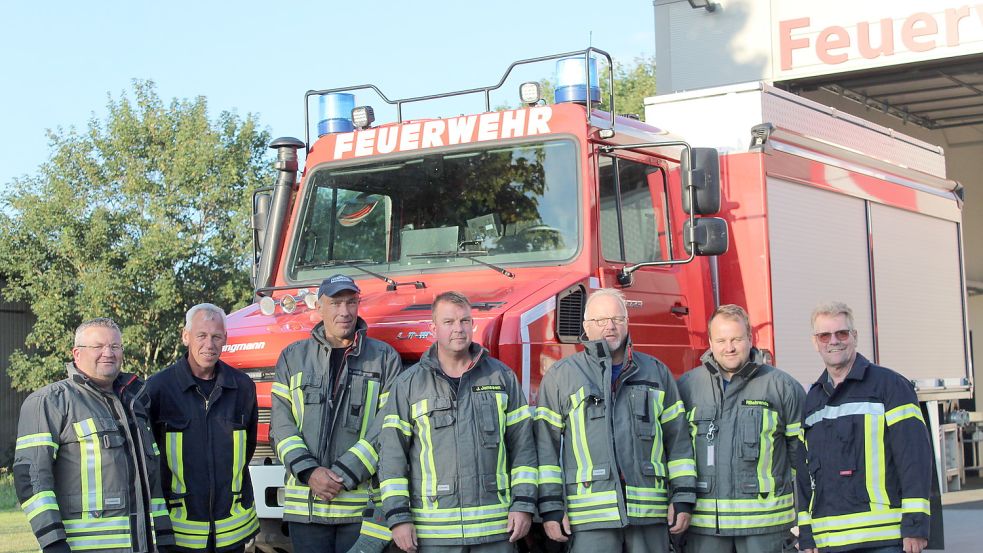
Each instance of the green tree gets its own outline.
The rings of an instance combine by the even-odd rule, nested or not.
[[[148,375],[171,363],[179,353],[184,310],[204,300],[231,310],[247,302],[251,289],[248,279],[250,232],[247,225],[252,190],[273,182],[268,131],[259,129],[256,117],[224,112],[210,121],[205,97],[162,102],[152,81],[134,81],[132,93],[109,99],[105,119],[92,118],[84,131],[57,129],[48,133],[52,153],[35,175],[16,180],[0,200],[0,264],[9,282],[3,293],[8,299],[28,301],[37,319],[24,348],[11,355],[9,373],[16,389],[33,389],[62,377],[76,326],[85,318],[112,316],[122,327],[125,346],[124,370]]]

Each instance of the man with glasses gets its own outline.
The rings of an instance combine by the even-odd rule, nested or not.
[[[277,363],[272,387],[271,442],[286,470],[284,517],[295,552],[344,553],[358,538],[362,517],[371,495],[368,484],[355,482],[353,489],[345,489],[343,474],[346,465],[333,463],[345,452],[354,446],[367,458],[375,457],[374,445],[364,439],[371,422],[388,395],[392,380],[402,367],[400,357],[390,345],[366,336],[367,325],[358,315],[360,289],[352,279],[343,275],[335,275],[324,280],[319,287],[317,310],[323,320],[312,329],[310,338],[293,343],[283,350]]]
[[[181,340],[188,350],[177,362],[151,377],[146,384],[151,400],[151,420],[156,440],[165,460],[162,464],[163,484],[176,540],[174,551],[212,553],[244,552],[245,544],[259,529],[248,465],[256,446],[258,415],[255,384],[248,375],[219,360],[227,338],[224,311],[216,305],[206,303],[196,305],[187,311]]]
[[[698,476],[696,484],[697,500],[686,542],[686,553],[781,553],[791,542],[790,528],[795,524],[793,469],[801,470],[804,454],[801,445],[801,417],[805,394],[803,387],[789,375],[767,364],[762,352],[753,346],[749,317],[742,307],[730,304],[717,307],[708,323],[710,348],[701,358],[703,364],[685,373],[679,380],[679,389],[686,407],[695,449]]]
[[[556,542],[567,542],[570,551],[595,553],[612,551],[668,553],[670,535],[686,531],[695,499],[695,464],[683,405],[668,367],[656,358],[631,349],[626,304],[621,292],[605,288],[590,295],[585,310],[583,351],[562,359],[547,371],[540,385],[535,429],[539,459],[540,489],[539,507],[547,535]]]
[[[804,499],[799,513],[800,549],[804,551],[854,551],[868,553],[920,553],[927,545],[930,527],[929,497],[932,479],[932,450],[928,432],[912,384],[900,374],[872,363],[857,351],[858,336],[851,308],[844,303],[832,302],[817,306],[812,313],[813,343],[825,365],[825,370],[809,390],[804,409],[804,435],[808,450],[808,471],[800,471],[797,476],[798,488]]]
[[[76,331],[71,363],[67,364],[68,378],[41,388],[26,399],[21,410],[13,469],[16,492],[41,548],[45,553],[93,550],[113,553],[148,552],[175,543],[161,490],[158,453],[150,427],[148,408],[149,398],[140,379],[135,375],[121,372],[123,349],[121,333],[115,322],[105,317],[83,322]]]

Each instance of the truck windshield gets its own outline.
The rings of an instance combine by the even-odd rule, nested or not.
[[[336,272],[358,274],[358,269],[346,265],[350,261],[383,273],[477,266],[472,257],[498,265],[558,263],[573,257],[579,248],[578,167],[576,144],[568,139],[543,142],[454,151],[348,167],[315,169],[308,180],[301,223],[292,243],[289,275],[294,281],[321,278]]]

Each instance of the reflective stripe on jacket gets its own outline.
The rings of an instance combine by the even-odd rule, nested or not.
[[[807,447],[808,473],[801,473],[796,477],[807,508],[799,512],[801,544],[829,551],[845,551],[862,547],[900,546],[903,537],[929,537],[930,520],[929,497],[932,479],[932,448],[924,419],[911,383],[898,373],[871,363],[858,353],[853,366],[841,384],[833,389],[826,370],[809,391],[805,405],[804,434]]]
[[[294,343],[283,350],[277,363],[271,397],[272,407],[270,432],[271,442],[286,470],[284,520],[307,523],[339,524],[359,522],[371,495],[369,484],[364,482],[350,490],[344,490],[329,501],[316,498],[308,486],[299,480],[299,475],[315,467],[329,467],[344,452],[358,443],[370,446],[364,453],[370,458],[375,454],[369,443],[363,439],[380,406],[385,400],[394,377],[403,368],[398,353],[386,343],[365,336],[367,324],[359,317],[353,343],[346,351],[337,377],[330,372],[331,347],[324,336],[323,323],[318,323],[311,332],[311,337]]]
[[[679,390],[686,406],[697,464],[697,500],[689,532],[731,536],[761,534],[788,530],[795,522],[793,469],[803,466],[804,452],[801,442],[801,417],[805,396],[804,388],[788,374],[761,362],[761,353],[752,347],[750,361],[734,375],[725,391],[719,367],[708,350],[701,358],[704,364],[684,374],[679,381]]]
[[[390,528],[404,522],[413,522],[421,545],[470,545],[506,540],[509,511],[534,513],[537,477],[531,413],[514,372],[476,344],[471,344],[472,366],[463,376],[456,391],[441,373],[434,343],[417,364],[397,377],[385,410],[380,440],[379,476],[384,509]]]
[[[610,350],[605,340],[583,342],[586,350],[563,359],[551,367],[540,384],[536,420],[540,486],[539,508],[541,513],[565,511],[575,531],[603,528],[619,528],[627,525],[665,524],[669,503],[694,503],[695,468],[683,405],[669,369],[655,357],[632,351],[629,343],[623,369],[612,392]]]
[[[106,393],[93,384],[70,363],[69,378],[44,387],[28,396],[21,409],[13,470],[17,494],[41,548],[64,539],[73,551],[101,551],[115,553],[153,551],[155,545],[169,545],[174,543],[170,522],[161,492],[157,449],[150,428],[147,397],[141,380],[132,374],[120,373],[114,383],[115,393]]]
[[[206,403],[199,391],[186,357],[148,379],[146,390],[151,399],[151,419],[158,446],[165,458],[162,468],[162,484],[175,535],[176,546],[182,550],[203,550],[207,547],[209,534],[215,534],[215,551],[233,550],[259,531],[248,464],[255,449],[258,417],[255,385],[248,376],[221,361],[217,363],[214,387]]]

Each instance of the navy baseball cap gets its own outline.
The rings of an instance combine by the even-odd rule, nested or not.
[[[318,298],[325,295],[332,297],[343,291],[352,291],[356,293],[360,293],[360,289],[350,277],[343,275],[337,274],[323,280],[318,290]]]

